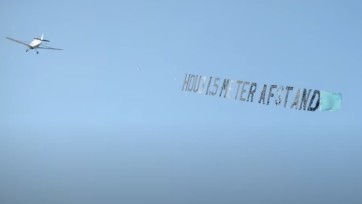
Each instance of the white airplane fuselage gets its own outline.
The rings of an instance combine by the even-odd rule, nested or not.
[[[29,44],[29,48],[32,49],[38,48],[42,43],[42,41],[38,39],[36,39],[32,40]]]

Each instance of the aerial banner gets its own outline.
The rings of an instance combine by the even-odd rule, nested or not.
[[[270,85],[266,84],[259,84],[255,82],[218,78],[220,77],[205,76],[190,74],[186,74],[182,86],[182,91],[187,92],[191,92],[203,95],[205,95],[226,98],[243,102],[256,103],[269,106],[271,104],[285,108],[307,111],[335,111],[341,109],[342,95],[339,93],[335,93],[314,89],[298,88],[291,86],[285,86],[273,84]]]

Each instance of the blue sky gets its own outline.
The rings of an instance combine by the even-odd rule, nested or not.
[[[361,102],[362,50],[361,2],[356,1],[112,1],[65,1],[14,1],[0,3],[0,23],[2,30],[0,72],[0,181],[0,199],[7,203],[105,203],[327,203],[360,203],[362,199],[357,190],[362,188],[362,153]],[[342,109],[336,112],[306,112],[181,92],[185,73],[190,73],[271,84],[286,85],[343,93]],[[43,33],[50,42],[48,46],[61,47],[63,51],[40,50],[40,54],[26,53],[24,47],[5,39],[6,35],[26,42]]]

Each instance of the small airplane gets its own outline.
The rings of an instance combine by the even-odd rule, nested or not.
[[[28,47],[29,48],[25,51],[28,52],[28,51],[33,49],[35,50],[38,55],[39,53],[40,52],[36,49],[42,49],[59,50],[63,50],[59,48],[57,48],[49,47],[45,45],[41,44],[44,42],[51,42],[48,40],[44,39],[43,33],[39,39],[39,37],[35,37],[30,43],[28,43],[21,41],[8,37],[6,37],[6,39],[22,44]]]

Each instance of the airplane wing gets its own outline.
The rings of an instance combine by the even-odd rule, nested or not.
[[[40,49],[45,49],[58,50],[62,50],[64,49],[50,47],[43,45],[39,46],[41,47],[37,47]]]
[[[19,43],[24,45],[28,47],[30,47],[29,44],[22,41],[17,40],[9,37],[6,37],[6,39]]]

